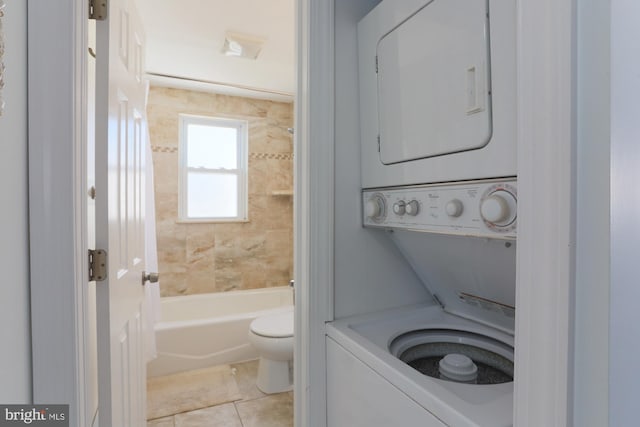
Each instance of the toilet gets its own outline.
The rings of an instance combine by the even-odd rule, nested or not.
[[[293,385],[292,376],[290,372],[290,363],[293,359],[294,339],[294,314],[293,307],[288,312],[262,316],[254,319],[250,325],[249,332],[249,340],[259,352],[260,356],[256,385],[263,392],[268,394],[288,391],[292,390]]]

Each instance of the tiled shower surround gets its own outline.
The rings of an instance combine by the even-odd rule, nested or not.
[[[293,199],[285,192],[293,190],[293,139],[287,129],[293,127],[293,104],[160,87],[151,87],[147,109],[154,167],[158,254],[162,296],[168,296],[237,290],[286,285],[293,276]],[[249,221],[241,223],[178,223],[178,122],[179,114],[186,114],[247,120],[249,124],[249,183]]]

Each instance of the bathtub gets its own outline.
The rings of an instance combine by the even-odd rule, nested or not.
[[[234,363],[258,358],[258,354],[248,341],[249,326],[252,320],[259,316],[291,310],[293,301],[292,288],[285,286],[270,288],[161,298],[161,321],[156,324],[155,330],[158,357],[147,364],[147,375],[151,377],[164,375],[221,364]]]

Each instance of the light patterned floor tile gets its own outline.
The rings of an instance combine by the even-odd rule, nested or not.
[[[174,417],[172,416],[170,417],[161,418],[153,420],[149,420],[147,423],[147,427],[175,427],[174,422]]]
[[[258,368],[258,360],[257,360],[230,365],[234,373],[239,390],[243,401],[256,399],[267,396],[267,395],[259,390],[256,385],[256,381]]]
[[[235,407],[233,403],[228,403],[194,411],[175,415],[175,427],[243,427]]]
[[[235,403],[242,422],[242,427],[293,427],[293,392],[270,395],[257,399],[248,401],[244,401]]]
[[[234,401],[241,398],[235,378],[231,373],[231,368],[226,364],[213,367],[160,377],[152,377],[147,380],[147,419],[153,419]]]

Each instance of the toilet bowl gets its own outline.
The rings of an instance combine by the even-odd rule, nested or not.
[[[283,313],[268,315],[256,318],[250,325],[249,332],[249,340],[259,352],[260,356],[256,385],[262,391],[267,394],[283,392],[291,390],[293,383],[290,371],[290,364],[293,359],[294,337],[293,331],[294,319],[293,307],[291,310]]]

